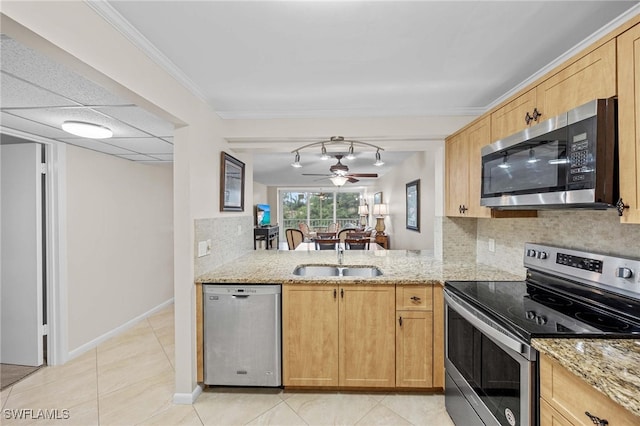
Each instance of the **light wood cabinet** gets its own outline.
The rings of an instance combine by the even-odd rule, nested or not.
[[[283,286],[283,382],[285,386],[344,387],[395,387],[395,330],[394,326],[395,304],[395,285],[378,285],[372,286],[356,285],[329,286],[314,284],[309,285],[297,283]]]
[[[339,351],[340,355],[339,368],[340,386],[357,387],[395,387],[395,330],[394,326],[395,306],[395,285],[345,285],[340,287],[339,320]]]
[[[624,210],[621,223],[640,223],[640,23],[618,37],[618,88],[619,110],[618,114],[619,130],[619,184],[621,201],[629,207]]]
[[[537,121],[533,119],[533,111],[537,110],[536,103],[536,89],[531,89],[498,109],[491,113],[491,143],[518,132],[533,124],[537,124],[542,118],[540,117]],[[527,121],[526,116],[532,117]]]
[[[421,388],[434,388],[433,379],[434,362],[433,339],[434,334],[433,301],[433,285],[397,285],[396,290],[396,387]]]
[[[446,198],[446,215],[456,217],[491,217],[491,209],[480,206],[481,174],[481,148],[490,143],[490,117],[487,116],[456,135],[447,139],[445,147],[446,154]]]
[[[338,369],[338,307],[337,286],[328,286],[316,284],[283,285],[282,323],[283,333],[283,383],[287,386],[338,386],[339,382]]]
[[[562,425],[589,425],[598,424],[598,420],[606,420],[611,426],[628,426],[640,424],[640,418],[624,408],[594,388],[586,382],[557,363],[547,356],[540,355],[540,387],[541,405],[540,412],[541,426]]]
[[[564,68],[549,76],[536,86],[500,107],[491,113],[491,143],[503,138],[595,99],[602,98],[608,98],[616,95],[616,41],[613,39],[572,62],[567,64]]]

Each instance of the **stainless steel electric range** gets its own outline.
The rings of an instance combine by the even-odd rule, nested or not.
[[[524,264],[527,269],[526,281],[449,281],[445,283],[446,323],[446,392],[445,401],[447,409],[454,422],[459,425],[538,425],[538,353],[531,345],[531,339],[541,337],[564,338],[640,338],[640,259],[630,259],[536,244],[526,243],[524,251]]]

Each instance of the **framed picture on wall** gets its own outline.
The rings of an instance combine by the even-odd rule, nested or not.
[[[413,181],[406,184],[406,229],[412,230],[420,232],[420,179]]]
[[[381,204],[383,199],[382,197],[383,193],[382,192],[378,192],[374,194],[373,204]]]
[[[227,211],[240,212],[244,211],[244,198],[245,176],[245,164],[241,161],[222,151],[221,160],[220,198],[220,211]]]

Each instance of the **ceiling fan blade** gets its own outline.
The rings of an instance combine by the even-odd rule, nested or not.
[[[333,176],[333,174],[310,174],[304,173],[301,175],[306,176]]]
[[[353,183],[358,182],[359,180],[352,177],[348,177],[348,182]]]
[[[375,173],[350,173],[352,174],[348,174],[348,176],[358,177],[369,178],[377,178],[379,174]]]

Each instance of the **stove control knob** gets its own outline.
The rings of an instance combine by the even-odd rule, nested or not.
[[[526,253],[527,257],[536,257],[537,253],[537,251],[533,249],[528,249]]]
[[[618,267],[616,270],[616,277],[620,278],[624,278],[627,279],[632,277],[633,273],[633,272],[630,268],[624,267]]]
[[[535,311],[527,311],[525,315],[527,319],[532,320],[536,318],[536,315]]]
[[[541,316],[536,316],[535,320],[536,324],[541,325],[545,325],[547,323],[547,319],[545,317]]]
[[[546,252],[542,251],[541,251],[537,253],[537,258],[542,260],[547,259],[548,256]]]

